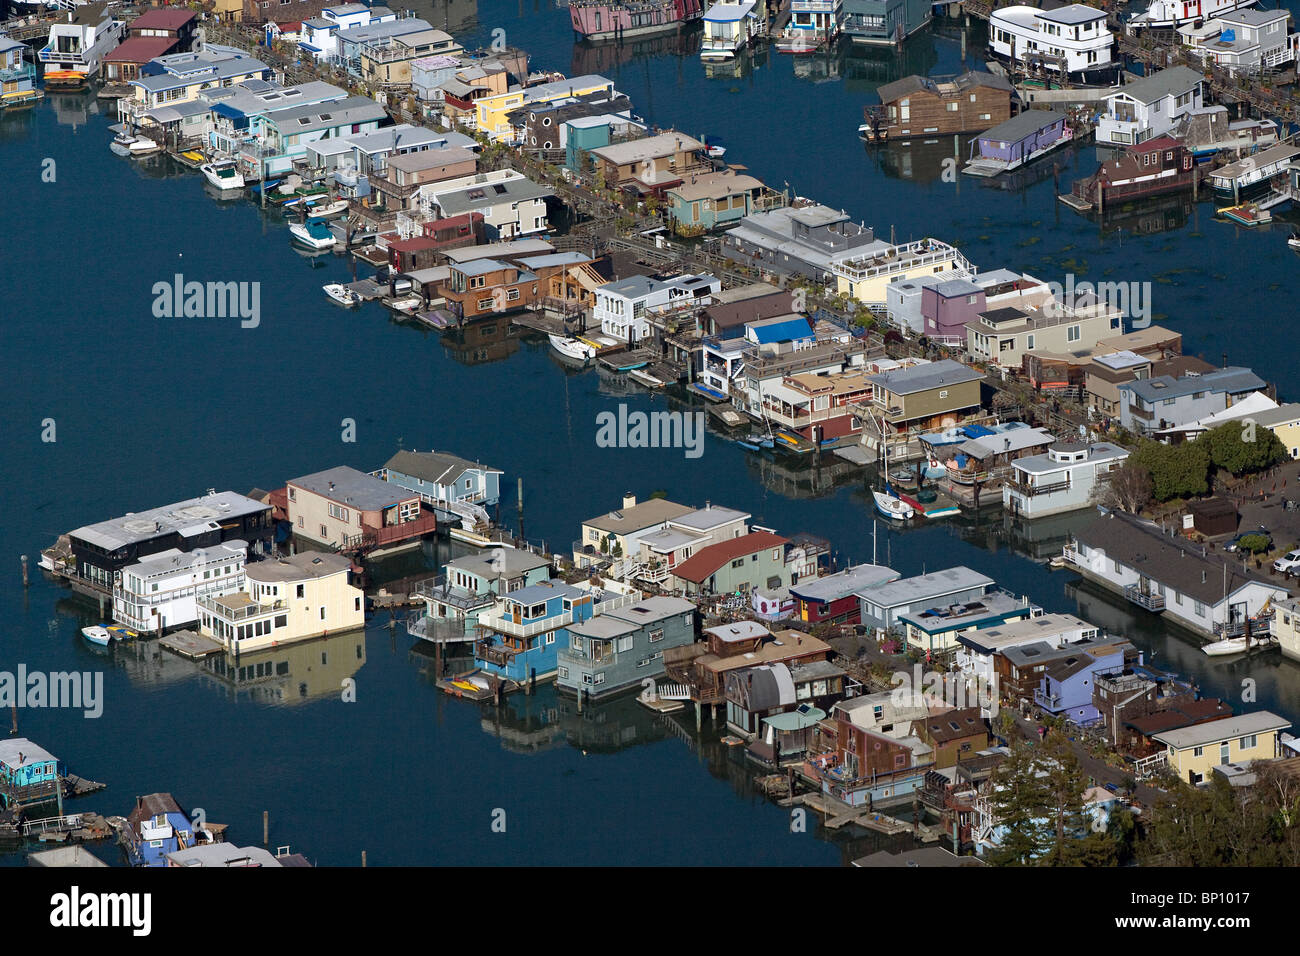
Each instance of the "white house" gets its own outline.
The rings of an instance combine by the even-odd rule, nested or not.
[[[1011,461],[1011,473],[1003,488],[1003,508],[1019,517],[1034,518],[1087,508],[1093,505],[1093,492],[1098,483],[1103,481],[1128,458],[1129,451],[1108,441],[1085,444],[1059,443],[1045,453],[1021,458]]]
[[[552,190],[533,182],[512,168],[476,174],[421,186],[418,195],[418,206],[425,219],[443,219],[473,212],[482,213],[489,240],[514,238],[544,232],[549,228],[545,199],[553,194]]]
[[[1073,542],[1065,550],[1065,559],[1085,577],[1121,593],[1125,599],[1211,639],[1240,636],[1248,625],[1256,636],[1269,633],[1269,620],[1259,617],[1267,604],[1287,598],[1287,590],[1245,569],[1243,563],[1164,532],[1159,526],[1122,513],[1108,512],[1073,534]]]
[[[319,15],[303,21],[300,33],[299,47],[316,59],[326,60],[338,54],[337,35],[339,31],[395,20],[397,15],[389,8],[380,6],[373,7],[358,3],[348,3],[322,9]]]
[[[158,632],[195,623],[199,619],[198,598],[216,597],[240,591],[244,588],[247,544],[239,540],[185,552],[174,548],[151,555],[122,569],[118,574],[113,587],[113,620],[139,632]]]
[[[1203,74],[1184,66],[1176,66],[1127,84],[1105,98],[1105,111],[1098,121],[1096,140],[1098,144],[1121,146],[1135,145],[1169,133],[1184,115],[1203,106]]]
[[[721,280],[709,275],[682,275],[664,279],[637,275],[601,286],[596,291],[592,317],[600,326],[603,333],[619,340],[634,343],[651,336],[653,327],[652,318],[709,305],[713,297],[721,291]]]
[[[996,679],[996,655],[1012,648],[1042,642],[1058,647],[1096,638],[1100,632],[1096,626],[1073,615],[1062,613],[1050,613],[1031,618],[1003,623],[983,629],[971,629],[957,636],[958,647],[955,658],[955,665],[968,681],[979,682],[991,687]]]
[[[1300,35],[1288,33],[1290,13],[1286,8],[1272,10],[1242,9],[1198,23],[1194,21],[1177,29],[1180,39],[1188,48],[1190,54],[1205,63],[1215,65],[1232,74],[1258,74],[1263,70],[1275,69],[1296,59],[1296,44]]]

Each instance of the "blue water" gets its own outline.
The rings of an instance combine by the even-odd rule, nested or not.
[[[872,559],[872,518],[860,474],[788,469],[709,436],[703,457],[595,447],[595,416],[624,402],[638,410],[678,404],[561,367],[542,343],[494,334],[462,346],[390,321],[377,306],[348,313],[327,303],[319,286],[350,276],[342,258],[305,259],[290,249],[283,221],[247,202],[214,203],[196,175],[160,161],[133,164],[108,152],[108,122],[93,98],[60,96],[0,121],[0,150],[11,191],[0,294],[10,306],[0,333],[10,372],[0,386],[10,425],[2,453],[9,511],[0,530],[0,669],[104,669],[105,715],[92,722],[67,711],[20,711],[19,730],[109,789],[79,804],[106,814],[128,812],[136,795],[166,789],[246,843],[259,842],[262,810],[270,811],[272,846],[287,844],[325,865],[430,863],[840,863],[876,846],[869,837],[845,845],[790,831],[788,813],[760,799],[713,732],[689,743],[629,701],[577,713],[548,688],[495,712],[441,696],[428,677],[431,664],[383,611],[369,625],[362,663],[350,637],[330,640],[325,665],[297,657],[281,702],[229,686],[171,657],[98,656],[76,634],[96,610],[33,572],[30,589],[21,589],[18,555],[35,556],[60,533],[92,521],[220,488],[278,488],[287,478],[337,464],[376,468],[399,446],[450,449],[506,470],[505,523],[518,528],[513,480],[525,478],[525,532],[564,551],[582,519],[609,509],[625,491],[701,504],[707,499],[751,511],[754,523],[831,538],[839,563]],[[843,208],[901,239],[928,233],[959,242],[978,266],[1022,268],[1049,280],[1072,268],[1079,277],[1155,280],[1161,320],[1184,333],[1188,350],[1216,358],[1222,350],[1293,392],[1291,315],[1281,279],[1292,264],[1282,231],[1247,232],[1213,221],[1209,204],[1159,214],[1173,228],[1153,236],[1104,230],[1057,205],[1051,178],[1015,193],[937,178],[944,151],[868,153],[855,137],[863,103],[901,67],[891,59],[827,61],[839,77],[817,84],[794,76],[794,61],[772,55],[740,79],[709,78],[695,57],[660,53],[602,67],[650,121],[719,137],[756,175]],[[1097,598],[1066,593],[1067,578],[1017,554],[1000,517],[898,533],[880,528],[875,554],[906,574],[966,562],[1051,610],[1077,610],[1138,642],[1158,664],[1197,674],[1203,690],[1239,701],[1242,677],[1258,680],[1258,704],[1295,716],[1300,669],[1271,657],[1220,666],[1152,624]],[[473,42],[488,42],[496,25],[533,53],[533,67],[573,71],[596,55],[573,45],[562,9],[481,2]],[[180,272],[189,280],[260,282],[262,322],[243,330],[236,319],[154,319],[152,286]],[[931,33],[908,47],[904,67],[951,73],[961,68],[958,41]],[[1061,184],[1092,171],[1091,150],[1080,151],[1061,172]],[[345,704],[335,688],[343,675],[356,678],[357,702]],[[43,420],[54,419],[58,441],[42,442]],[[357,421],[355,444],[341,441],[346,418]],[[394,564],[391,574],[414,573],[419,557]],[[491,831],[494,810],[505,810],[506,833]],[[43,160],[54,160],[56,181],[42,182]]]

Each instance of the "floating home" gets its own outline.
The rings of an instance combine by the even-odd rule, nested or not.
[[[63,765],[55,756],[27,738],[16,737],[0,740],[0,806],[7,809],[44,803],[55,799],[65,772]]]
[[[1204,75],[1188,67],[1176,66],[1127,83],[1106,96],[1104,109],[1097,121],[1096,140],[1098,145],[1130,146],[1170,133],[1182,117],[1202,107]]]
[[[1260,152],[1214,170],[1210,174],[1210,181],[1217,194],[1225,198],[1230,197],[1235,204],[1246,198],[1257,197],[1267,193],[1273,188],[1273,181],[1277,179],[1280,189],[1285,190],[1287,186],[1286,179],[1291,173],[1291,165],[1300,154],[1300,148],[1282,143],[1270,147]]]
[[[881,102],[864,108],[863,138],[870,142],[905,141],[917,138],[982,131],[1011,119],[1014,90],[1007,78],[984,72],[968,72],[949,80],[940,80],[914,75],[880,86],[878,92]]]
[[[412,636],[437,643],[474,640],[479,613],[491,609],[500,596],[550,580],[550,560],[529,551],[513,548],[502,548],[491,552],[462,556],[446,562],[443,575],[418,583],[413,595],[424,603],[424,610],[415,612],[408,621],[407,629]]]
[[[1064,114],[1046,110],[1028,110],[978,135],[970,145],[970,156],[962,172],[985,177],[992,177],[1021,167],[1072,140],[1073,132]]]
[[[171,549],[187,552],[235,541],[247,544],[248,552],[255,555],[268,552],[275,532],[271,505],[236,493],[211,491],[202,496],[78,528],[67,535],[65,541],[42,553],[41,566],[68,581],[76,589],[93,596],[110,596],[119,572],[135,562]]]
[[[437,530],[437,516],[432,510],[424,512],[419,493],[346,466],[340,466],[290,480],[283,491],[276,493],[295,534],[309,541],[350,552],[363,552],[372,555],[418,546],[420,538]]]
[[[98,74],[104,57],[119,45],[126,36],[126,23],[105,12],[106,4],[84,4],[68,11],[66,19],[53,23],[46,43],[36,54],[43,66],[43,81],[47,89],[79,89]]]
[[[124,568],[113,590],[113,620],[141,633],[158,633],[195,623],[199,616],[198,601],[204,597],[221,597],[244,589],[247,545],[238,539],[225,543],[188,552],[173,549],[151,556]]]
[[[910,36],[930,23],[932,16],[932,0],[843,0],[843,32],[856,44],[884,46],[899,46]]]
[[[1121,71],[1115,36],[1107,27],[1107,14],[1102,10],[1082,4],[1070,4],[1047,10],[1025,5],[1012,5],[993,10],[989,16],[989,51],[997,60],[1010,66],[1014,71],[1063,78],[1066,82],[1105,86],[1116,82]]]
[[[127,817],[127,827],[120,838],[130,864],[140,867],[166,867],[168,854],[195,846],[219,842],[225,826],[213,824],[198,829],[170,793],[154,793],[137,798],[135,806]]]
[[[1070,205],[1079,209],[1094,207],[1100,212],[1114,203],[1192,189],[1196,186],[1200,173],[1191,154],[1183,144],[1166,135],[1129,148],[1123,157],[1105,161],[1092,176],[1075,181],[1069,197],[1061,197]]]
[[[667,649],[692,644],[695,639],[695,607],[690,601],[670,596],[654,596],[599,614],[568,627],[568,644],[560,648],[557,655],[557,688],[597,699],[635,688],[640,688],[645,680],[660,677],[665,671],[664,654]]]
[[[1084,509],[1092,506],[1094,489],[1128,458],[1128,451],[1112,443],[1099,442],[1087,444],[1059,443],[1041,454],[1024,457],[1011,463],[1011,474],[1002,488],[1003,508],[1014,515],[1030,519]]]
[[[26,45],[16,40],[0,35],[0,108],[21,105],[42,97],[44,93],[35,87],[35,64],[25,61]]]
[[[1270,634],[1271,616],[1262,614],[1266,606],[1289,597],[1286,589],[1245,569],[1239,561],[1171,536],[1153,524],[1122,513],[1109,512],[1074,533],[1064,552],[1065,560],[1085,577],[1121,595],[1127,600],[1207,639],[1216,640],[1240,636],[1248,630],[1256,638]]]
[[[759,29],[755,0],[739,0],[739,2],[719,2],[710,6],[704,17],[704,33],[700,54],[701,60],[732,60]]]

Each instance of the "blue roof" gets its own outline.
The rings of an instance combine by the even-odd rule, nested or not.
[[[790,341],[794,339],[808,337],[813,333],[806,319],[800,317],[776,322],[765,322],[747,323],[758,345]]]
[[[241,119],[246,118],[246,114],[242,111],[225,103],[218,103],[211,106],[210,110],[212,113],[232,119]]]
[[[976,424],[963,426],[961,430],[970,438],[976,438],[985,437],[994,434],[992,430],[982,425]]]

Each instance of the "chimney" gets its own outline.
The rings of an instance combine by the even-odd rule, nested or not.
[[[330,481],[328,486],[328,490],[332,492],[333,491],[335,487],[335,483],[332,481]]]
[[[629,509],[635,507],[637,503],[637,500],[635,495],[631,493],[625,493],[622,500],[622,509]]]

